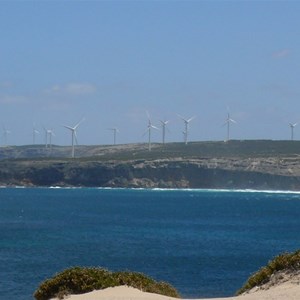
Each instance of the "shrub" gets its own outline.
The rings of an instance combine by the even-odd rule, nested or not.
[[[57,297],[60,299],[69,294],[80,294],[115,286],[126,285],[151,293],[156,293],[172,297],[179,297],[178,292],[169,284],[162,282],[158,282],[140,273],[128,272],[116,272],[114,273],[101,268],[95,268],[73,267],[74,268],[67,269],[55,275],[54,277],[43,282],[34,293],[34,297],[38,300],[47,300],[51,298]]]
[[[287,271],[285,272],[300,270],[300,250],[293,253],[284,253],[279,255],[269,262],[268,265],[262,268],[251,276],[249,278],[242,288],[236,292],[238,295],[243,293],[253,288],[253,287],[260,286],[268,282],[273,274],[280,271]]]

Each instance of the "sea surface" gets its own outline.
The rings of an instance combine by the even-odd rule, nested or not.
[[[300,249],[300,193],[274,192],[195,190],[147,190],[80,188],[73,189],[51,188],[0,188],[0,299],[33,299],[33,293],[42,281],[69,267],[76,266],[99,266],[112,270],[128,270],[142,272],[156,279],[169,282],[177,288],[182,296],[192,298],[223,296],[232,296],[250,275],[279,253]]]

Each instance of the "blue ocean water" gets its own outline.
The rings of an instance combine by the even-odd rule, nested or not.
[[[176,287],[183,297],[197,298],[233,295],[249,276],[276,255],[285,251],[293,251],[300,248],[300,193],[279,193],[237,191],[179,190],[145,190],[81,188],[83,189],[1,188],[0,193],[0,299],[33,299],[33,292],[43,280],[66,268],[73,266],[99,266],[114,270],[128,270],[142,272],[158,280],[168,281]]]

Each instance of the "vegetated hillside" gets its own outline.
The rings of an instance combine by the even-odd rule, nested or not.
[[[41,146],[4,147],[0,149],[0,185],[52,186],[80,186],[170,188],[234,188],[300,190],[300,141],[284,141],[254,140],[252,141],[206,142],[192,142],[187,145],[183,143],[154,144],[151,153],[147,149],[147,144],[140,144],[108,146],[76,146],[76,158],[70,159],[71,147],[53,146],[51,150]]]

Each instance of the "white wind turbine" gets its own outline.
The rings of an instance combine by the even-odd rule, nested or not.
[[[45,146],[47,149],[48,145],[48,131],[44,126],[43,128],[45,132]]]
[[[291,129],[291,139],[293,142],[294,138],[294,127],[298,125],[298,123],[289,123],[289,125]]]
[[[49,139],[49,145],[51,149],[52,147],[52,137],[56,136],[55,135],[52,129],[50,129],[49,131],[48,129]]]
[[[166,126],[169,122],[169,120],[166,121],[160,120],[162,129],[162,142],[164,146],[165,142],[165,138],[166,130]]]
[[[39,134],[39,131],[35,128],[35,124],[33,124],[32,136],[33,140],[33,146],[35,144],[36,134]]]
[[[4,124],[3,126],[3,132],[4,146],[7,146],[8,144],[8,135],[12,132],[6,128]]]
[[[84,120],[84,118],[73,127],[65,125],[63,125],[63,126],[71,131],[72,139],[72,148],[71,157],[74,158],[75,154],[75,147],[74,142],[75,140],[77,145],[77,136],[76,131],[78,127]]]
[[[229,141],[230,137],[230,123],[237,123],[236,121],[231,118],[230,117],[229,111],[227,117],[227,118],[224,124],[225,125],[227,125],[227,139],[225,140],[226,142]]]
[[[47,148],[48,146],[48,144],[51,149],[52,147],[52,137],[56,135],[54,134],[53,129],[47,129],[44,127],[43,126],[45,133],[45,147]],[[48,142],[48,136],[49,138],[49,144]]]
[[[144,133],[143,136],[148,132],[148,150],[151,151],[151,130],[153,129],[160,130],[157,127],[152,124],[149,113],[146,111],[147,116],[148,120],[148,124],[147,129]]]
[[[184,132],[183,130],[184,134],[184,141],[186,145],[188,142],[189,125],[189,123],[196,117],[194,116],[188,119],[181,117],[183,116],[178,115],[178,117],[182,119],[184,121],[185,127]]]
[[[107,129],[113,131],[114,145],[116,145],[116,141],[117,133],[119,133],[119,132],[118,128],[114,127],[115,128],[109,128]]]

